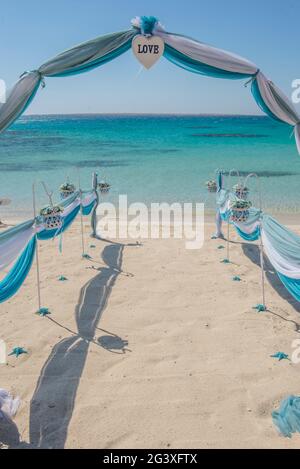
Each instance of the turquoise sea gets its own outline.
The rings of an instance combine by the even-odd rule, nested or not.
[[[40,181],[44,180],[57,195],[58,186],[68,178],[77,185],[79,172],[83,188],[90,187],[91,173],[95,170],[112,185],[111,193],[105,198],[110,201],[117,201],[118,194],[127,194],[129,201],[154,202],[178,202],[205,201],[207,209],[214,209],[214,196],[207,193],[204,182],[214,177],[215,168],[227,170],[234,168],[243,175],[255,171],[261,178],[264,208],[272,213],[285,212],[294,213],[300,210],[299,184],[300,178],[300,158],[297,153],[294,138],[290,138],[292,128],[273,121],[267,117],[250,116],[116,115],[52,115],[48,116],[26,116],[19,119],[13,126],[0,136],[0,197],[8,197],[13,200],[9,207],[0,209],[0,213],[24,218],[32,213],[31,184],[36,180],[38,187],[38,205],[44,204],[46,199]],[[257,198],[256,185],[254,179],[250,186],[253,190],[251,198],[256,205]],[[229,184],[237,182],[234,176]]]

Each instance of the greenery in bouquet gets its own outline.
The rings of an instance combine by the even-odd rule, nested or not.
[[[98,187],[100,191],[108,191],[110,188],[110,184],[106,183],[108,182],[102,181],[98,183]]]
[[[233,190],[236,192],[243,193],[249,193],[249,189],[246,187],[240,184],[237,184],[233,186]]]
[[[73,186],[75,185],[68,182],[66,182],[60,186],[60,191],[63,192],[71,192],[69,193],[75,192],[76,188],[77,187]]]
[[[43,207],[40,211],[40,216],[46,217],[44,216],[58,215],[62,213],[63,211],[63,207],[62,207],[58,205],[54,206],[49,206]]]
[[[231,210],[249,210],[247,209],[251,208],[252,204],[250,201],[246,201],[241,199],[237,199],[233,204],[231,208],[233,209]]]
[[[212,180],[210,180],[206,182],[206,186],[209,187],[215,187],[217,186],[216,181]]]
[[[212,180],[210,180],[206,182],[206,185],[209,192],[217,192],[217,185],[216,181]]]

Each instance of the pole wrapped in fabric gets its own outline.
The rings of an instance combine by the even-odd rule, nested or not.
[[[300,123],[298,123],[295,127],[295,138],[299,154],[300,154]]]

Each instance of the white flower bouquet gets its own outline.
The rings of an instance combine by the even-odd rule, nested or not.
[[[216,181],[212,180],[210,180],[206,182],[206,186],[209,192],[213,192],[213,193],[217,192],[217,185]]]
[[[233,203],[231,207],[231,212],[230,217],[231,221],[236,222],[245,222],[249,217],[249,209],[250,209],[252,205],[250,201],[242,200],[243,199],[239,199],[234,202]]]
[[[98,189],[99,189],[101,193],[105,193],[109,192],[111,185],[104,181],[102,181],[98,183]]]
[[[246,187],[240,184],[236,184],[233,188],[234,191],[236,196],[240,199],[246,199],[249,193],[249,189]]]
[[[44,206],[40,211],[40,215],[44,224],[46,230],[59,229],[62,225],[62,218],[61,216],[64,208],[58,205],[54,206]]]
[[[68,182],[67,182],[63,184],[62,184],[59,189],[60,193],[62,199],[64,199],[68,197],[76,191],[76,189],[75,185]]]

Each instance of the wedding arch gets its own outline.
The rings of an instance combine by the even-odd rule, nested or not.
[[[156,17],[134,17],[131,29],[102,36],[76,46],[60,54],[41,65],[38,69],[24,72],[16,83],[4,104],[0,108],[0,133],[10,126],[26,109],[34,98],[39,88],[45,86],[45,78],[52,77],[65,77],[86,72],[102,65],[116,58],[132,48],[138,59],[148,68],[152,65],[163,55],[166,59],[190,72],[213,77],[241,80],[246,79],[247,83],[251,83],[251,92],[259,107],[270,117],[293,127],[298,151],[300,155],[300,117],[294,108],[292,103],[272,81],[268,80],[258,67],[249,61],[232,53],[225,51],[195,40],[183,35],[167,32]]]

